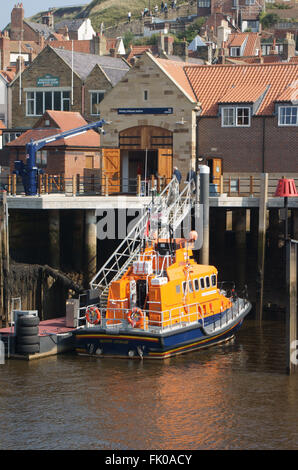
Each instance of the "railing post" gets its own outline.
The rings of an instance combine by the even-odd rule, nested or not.
[[[76,177],[76,183],[77,189],[77,193],[80,194],[80,174],[77,174]]]
[[[137,196],[140,196],[141,194],[141,175],[137,175]]]
[[[15,197],[16,194],[17,178],[16,174],[13,174],[12,177],[12,193]]]
[[[229,181],[228,194],[229,198],[231,195],[231,176],[229,176]]]
[[[48,194],[49,190],[48,178],[48,174],[43,175],[45,176],[45,193]]]
[[[238,197],[240,197],[240,177],[238,177]]]
[[[219,191],[221,196],[223,193],[223,175],[221,175],[220,178],[220,183],[219,187],[220,185]]]
[[[72,192],[73,196],[76,196],[76,177],[77,176],[73,175],[72,180]]]
[[[42,193],[42,174],[39,174],[38,177],[38,194],[41,195]]]
[[[12,178],[10,174],[8,177],[8,194],[11,194],[12,186]]]
[[[108,177],[106,174],[105,179],[105,196],[109,196],[109,192],[108,181]]]
[[[250,196],[253,196],[254,178],[252,174],[250,177]]]

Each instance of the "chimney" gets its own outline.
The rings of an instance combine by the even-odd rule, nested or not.
[[[6,31],[3,33],[5,34],[1,33],[0,38],[0,69],[5,70],[10,66],[10,39],[7,32]]]
[[[44,24],[48,26],[49,28],[53,29],[54,27],[54,19],[53,12],[51,11],[47,11],[42,17],[42,24]]]
[[[45,39],[43,35],[44,34],[39,34],[38,39],[38,44],[41,46],[42,50],[45,46]]]
[[[17,58],[16,65],[16,74],[20,73],[18,72],[23,72],[23,71],[25,68],[25,62],[23,57],[22,56],[18,56]]]
[[[264,63],[264,59],[263,59],[261,46],[260,45],[259,54],[258,52],[259,59],[259,63],[262,64]]]
[[[188,60],[188,43],[185,41],[184,41],[180,43],[173,44],[173,54],[178,56],[181,57],[184,62],[187,62]]]
[[[283,44],[283,51],[282,56],[284,60],[289,60],[290,58],[295,56],[295,42],[293,34],[292,34],[289,32],[287,32],[285,40]]]
[[[173,55],[173,46],[174,38],[171,36],[167,36],[169,35],[165,36],[164,37],[164,49],[167,55]]]
[[[98,33],[92,38],[91,43],[91,53],[96,54],[101,56],[107,54],[107,43],[106,39],[104,35],[100,33]]]
[[[164,51],[165,49],[164,38],[164,34],[162,33],[161,32],[157,39],[157,45],[159,54],[160,53]]]
[[[115,48],[111,48],[110,51],[110,56],[113,57],[117,57],[117,53]]]
[[[22,40],[23,38],[23,27],[24,13],[23,4],[21,3],[17,3],[19,4],[15,5],[11,13],[11,21],[10,36],[11,40]]]
[[[272,55],[276,55],[279,53],[276,50],[276,40],[274,37],[273,42],[273,43],[270,49],[270,50],[269,54]]]

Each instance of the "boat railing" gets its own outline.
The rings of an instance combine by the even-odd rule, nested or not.
[[[161,312],[157,310],[142,310],[143,316],[141,329],[153,332],[161,332],[163,331],[199,323],[204,328],[204,318],[202,309],[198,303],[191,304],[180,306]],[[101,314],[100,323],[94,324],[89,323],[86,318],[86,312],[88,307],[79,308],[79,315],[80,319],[85,318],[86,327],[94,327],[98,326],[109,329],[118,329],[132,326],[127,319],[130,309],[118,307],[118,306],[101,309]],[[161,317],[160,321],[156,317]],[[98,305],[92,305],[99,307]]]

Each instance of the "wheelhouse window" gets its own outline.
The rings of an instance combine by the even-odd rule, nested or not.
[[[249,127],[250,125],[250,108],[248,107],[224,107],[221,114],[222,116],[222,127]]]
[[[26,93],[26,116],[39,116],[43,115],[46,110],[69,111],[70,109],[70,91],[48,91],[30,91]]]
[[[200,278],[200,287],[201,289],[205,289],[205,279],[204,278]]]
[[[298,106],[280,106],[279,109],[279,116],[278,125],[281,126],[297,126],[298,124]]]
[[[194,279],[194,287],[195,291],[199,291],[199,280],[198,279]]]
[[[206,288],[210,288],[210,280],[209,276],[206,276],[205,279],[206,284]]]
[[[192,281],[189,281],[189,292],[192,293],[193,292],[193,288]]]
[[[105,91],[103,90],[99,90],[101,91],[95,91],[91,92],[90,96],[91,104],[91,115],[99,115],[100,113],[99,105],[103,99],[104,97]]]
[[[214,274],[212,275],[211,276],[211,284],[214,288],[216,285],[216,275]]]

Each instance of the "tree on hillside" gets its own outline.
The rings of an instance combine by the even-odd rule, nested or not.
[[[264,29],[265,28],[269,28],[273,26],[280,20],[279,16],[275,13],[266,13],[262,12],[260,16],[260,21]]]

